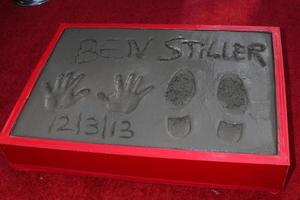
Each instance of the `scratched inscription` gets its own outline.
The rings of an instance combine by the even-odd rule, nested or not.
[[[264,32],[219,31],[136,29],[94,29],[69,29],[64,32],[38,80],[16,124],[12,134],[18,136],[59,139],[70,141],[167,148],[250,153],[262,153],[273,154],[277,152],[276,144],[275,103],[273,48],[271,34]]]
[[[262,54],[266,49],[266,44],[254,42],[247,45],[240,43],[218,42],[214,40],[207,43],[200,40],[190,40],[181,36],[179,37],[175,37],[165,41],[163,41],[161,45],[167,50],[169,55],[157,55],[153,58],[159,61],[172,61],[184,57],[188,59],[203,59],[210,58],[220,60],[242,61],[243,60],[254,60],[259,63],[260,66],[264,67],[266,66],[266,62]],[[81,41],[78,53],[76,59],[79,64],[94,61],[97,59],[102,58],[123,59],[133,57],[140,59],[144,58],[151,47],[151,44],[155,42],[155,38],[151,38],[146,40],[143,44],[139,44],[136,40],[127,40],[126,48],[120,49],[113,46],[119,42],[125,42],[118,39],[106,39],[102,44],[94,39],[85,39]],[[105,48],[100,47],[104,45],[109,46]],[[188,52],[185,52],[186,48]]]
[[[112,121],[108,121],[107,116],[104,116],[103,119],[99,119],[94,116],[85,116],[85,118],[81,112],[77,117],[72,117],[66,114],[55,116],[50,125],[48,130],[48,134],[56,133],[56,134],[68,132],[70,134],[77,135],[81,134],[88,135],[98,135],[100,139],[104,139],[108,137],[116,137],[124,139],[129,139],[133,137],[135,133],[132,129],[130,120]]]

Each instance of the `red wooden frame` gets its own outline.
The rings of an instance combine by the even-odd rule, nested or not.
[[[89,158],[89,155],[101,155],[102,162],[106,159],[107,162],[116,163],[113,159],[125,158],[124,162],[133,162],[127,166],[132,167],[134,163],[145,162],[144,166],[146,170],[151,170],[151,161],[168,166],[167,159],[173,164],[180,163],[189,163],[193,165],[197,163],[193,170],[224,170],[221,174],[214,172],[216,175],[236,179],[236,181],[229,181],[225,178],[215,178],[211,175],[203,178],[201,182],[207,185],[223,185],[233,186],[241,188],[252,188],[263,189],[271,191],[277,191],[281,189],[283,185],[290,161],[286,101],[285,83],[280,31],[278,27],[233,26],[184,25],[125,24],[61,24],[30,77],[3,129],[0,135],[0,143],[3,151],[12,164],[23,168],[27,168],[32,165],[34,169],[41,169],[48,170],[58,168],[63,168],[69,171],[85,171],[84,173],[98,174],[102,175],[107,174],[115,174],[124,178],[129,177],[134,173],[117,173],[106,170],[102,173],[101,169],[97,170],[88,170],[86,164],[83,168],[67,166],[60,164],[51,166],[52,160],[37,161],[43,157],[42,154],[35,154],[37,152],[43,152],[43,156],[57,156],[54,152],[80,158],[86,162],[92,161],[97,162],[93,158]],[[195,151],[169,149],[151,148],[103,144],[95,144],[57,140],[53,140],[19,137],[10,135],[13,127],[42,70],[46,63],[63,31],[68,28],[131,28],[164,29],[203,30],[251,31],[260,32],[267,32],[272,33],[275,74],[276,97],[278,145],[278,155],[265,155],[215,152]],[[179,177],[174,177],[174,180],[167,177],[151,177],[151,173],[140,170],[141,175],[137,177],[143,180],[160,180],[170,182],[195,184],[199,180],[194,180],[188,181]],[[265,183],[258,178],[254,178],[242,181],[237,178],[248,171],[257,170],[257,173],[266,173],[269,180]],[[25,153],[30,153],[37,158],[29,158]],[[203,172],[201,176],[206,176]],[[150,166],[146,166],[147,162]]]

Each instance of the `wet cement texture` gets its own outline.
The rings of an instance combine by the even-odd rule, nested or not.
[[[201,151],[235,152],[261,154],[277,154],[277,140],[272,36],[269,32],[256,32],[181,30],[131,29],[78,29],[74,28],[65,30],[52,53],[15,125],[11,134],[17,136],[93,143],[165,148]]]

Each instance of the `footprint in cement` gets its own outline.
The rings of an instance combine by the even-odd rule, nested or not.
[[[217,90],[217,97],[219,102],[228,112],[235,113],[243,113],[246,111],[248,104],[248,96],[247,91],[244,84],[242,80],[238,75],[234,74],[226,74],[221,77]]]
[[[237,143],[241,139],[243,131],[243,123],[235,123],[224,121],[220,121],[218,126],[217,133],[218,137],[223,140],[228,142]]]
[[[224,109],[228,112],[232,114],[244,114],[247,108],[249,102],[248,97],[247,91],[243,82],[241,78],[236,74],[226,74],[221,77],[217,90],[217,97],[218,101]],[[220,121],[218,125],[217,133],[218,137],[225,141],[232,142],[238,142],[242,136],[243,132],[243,127],[244,127],[243,123],[236,123],[224,121]]]
[[[176,107],[182,107],[187,105],[191,101],[195,94],[196,88],[196,83],[195,78],[192,72],[186,69],[180,69],[173,75],[168,84],[168,86],[165,94],[165,98],[168,103]]]
[[[177,108],[181,108],[185,106],[190,103],[195,94],[196,90],[196,83],[195,78],[192,72],[186,69],[180,69],[173,75],[168,83],[168,86],[165,94],[165,98],[167,102]],[[184,138],[190,133],[191,129],[191,120],[190,116],[186,116],[182,117],[167,117],[167,127],[168,133],[172,136],[176,138]]]
[[[187,136],[190,133],[191,129],[191,120],[190,116],[184,116],[182,117],[169,117],[167,120],[167,125],[168,133],[172,136],[176,138],[183,138]]]

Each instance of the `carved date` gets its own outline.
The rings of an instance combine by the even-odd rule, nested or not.
[[[99,135],[103,139],[110,137],[115,137],[123,139],[129,139],[134,137],[135,133],[132,129],[132,123],[128,120],[115,121],[113,120],[108,122],[106,114],[101,121],[93,116],[89,116],[83,117],[81,112],[78,116],[74,117],[67,115],[62,115],[54,117],[54,118],[50,124],[48,131],[49,134],[58,133],[68,133],[76,135],[83,134],[88,136],[93,135]]]

